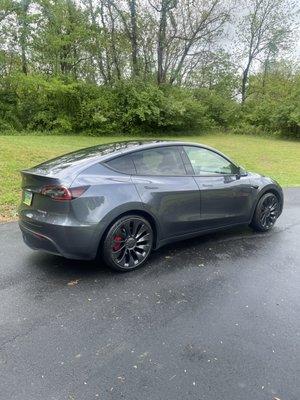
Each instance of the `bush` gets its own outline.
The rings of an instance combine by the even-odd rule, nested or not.
[[[5,80],[0,87],[0,115],[1,119],[6,121],[13,128],[19,130],[23,129],[60,130],[71,132],[73,128],[72,120],[78,106],[78,102],[76,97],[75,84],[66,84],[57,79],[47,80],[39,76],[27,76],[19,74]],[[8,97],[11,101],[6,101]]]
[[[224,128],[228,128],[235,125],[239,118],[240,109],[240,105],[234,100],[219,93],[214,90],[210,90],[206,88],[201,88],[194,91],[196,99],[202,103],[206,108],[214,127],[218,128],[220,127]]]
[[[214,115],[210,115],[212,107],[193,90],[169,86],[159,87],[152,82],[132,81],[119,82],[114,86],[98,86],[80,82],[66,82],[57,78],[47,78],[37,75],[26,76],[19,74],[1,81],[0,92],[0,127],[2,131],[12,129],[19,130],[39,130],[68,133],[83,132],[94,135],[126,133],[145,133],[150,132],[165,133],[169,131],[183,131],[207,130],[222,122],[214,119],[218,111],[214,110]]]
[[[12,131],[19,132],[26,130],[45,131],[52,133],[83,133],[91,135],[109,135],[126,133],[135,134],[163,134],[180,132],[191,133],[195,132],[199,133],[214,129],[232,129],[238,133],[257,134],[266,133],[274,135],[282,135],[300,138],[300,76],[296,74],[287,77],[279,74],[270,74],[263,91],[260,74],[250,80],[251,93],[243,106],[231,98],[227,92],[200,88],[187,88],[164,85],[159,87],[154,83],[140,80],[119,82],[112,86],[90,84],[82,81],[70,81],[55,77],[46,77],[38,75],[25,76],[21,73],[7,78],[0,78],[0,132]]]
[[[91,102],[86,103],[86,107],[90,110],[92,109],[91,119],[94,123],[92,128],[98,131],[102,128],[101,133],[123,132],[130,133],[143,133],[152,132],[163,133],[161,132],[184,130],[191,131],[197,129],[208,129],[210,125],[206,110],[204,106],[194,98],[192,93],[185,89],[170,87],[168,86],[161,88],[152,83],[136,81],[137,82],[121,82],[112,88],[99,88],[98,97]]]
[[[289,136],[289,137],[300,138],[300,75],[285,76],[279,73],[269,74],[264,90],[261,89],[260,75],[253,79],[251,83],[252,93],[247,100],[242,111],[242,118],[245,124],[257,128],[261,131],[274,135]]]
[[[161,130],[166,130],[179,131],[192,132],[195,130],[202,132],[214,127],[206,106],[196,99],[192,90],[185,89],[177,87],[166,87],[163,89],[164,97],[163,102],[161,105],[160,119],[158,125]]]

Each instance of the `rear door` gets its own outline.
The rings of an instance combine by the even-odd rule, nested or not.
[[[138,151],[132,154],[132,159],[136,169],[136,175],[131,176],[133,181],[145,207],[157,217],[159,221],[163,238],[174,236],[179,236],[191,232],[199,230],[200,210],[200,195],[198,186],[192,176],[187,176],[185,167],[180,153],[181,149],[176,146],[163,146],[150,149]]]
[[[207,229],[248,222],[250,217],[253,202],[254,190],[248,176],[239,176],[237,166],[232,163],[226,158],[214,151],[196,146],[183,146],[185,153],[195,175],[195,180],[200,190],[201,202],[201,225],[202,229]]]

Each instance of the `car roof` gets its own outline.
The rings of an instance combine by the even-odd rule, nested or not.
[[[185,145],[203,147],[214,151],[226,158],[226,156],[214,149],[205,145],[193,142],[188,142],[169,140],[155,140],[136,140],[115,142],[103,144],[81,149],[67,154],[62,155],[47,161],[27,170],[23,170],[22,172],[60,178],[80,172],[91,165],[97,162],[103,162],[121,155],[140,150],[164,146],[171,146],[175,145],[180,146]]]
[[[165,146],[192,146],[204,148],[212,151],[222,156],[230,161],[235,164],[230,158],[221,152],[212,147],[196,142],[181,141],[167,140],[151,140],[153,141],[147,140],[149,141],[140,141],[138,142],[134,141],[120,142],[117,144],[127,143],[128,145],[113,152],[113,151],[102,156],[100,161],[103,162],[118,157],[118,156],[137,151],[148,149]]]

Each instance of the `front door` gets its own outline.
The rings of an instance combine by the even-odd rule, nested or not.
[[[254,190],[251,186],[250,179],[246,176],[239,176],[237,167],[229,160],[218,153],[212,150],[195,146],[184,146],[185,152],[194,172],[194,177],[200,191],[201,203],[201,229],[217,228],[229,225],[240,224],[249,222],[253,202]]]

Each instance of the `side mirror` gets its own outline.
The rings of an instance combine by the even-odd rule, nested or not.
[[[239,178],[245,176],[247,176],[248,175],[246,170],[241,166],[240,165],[237,169],[237,177]]]

